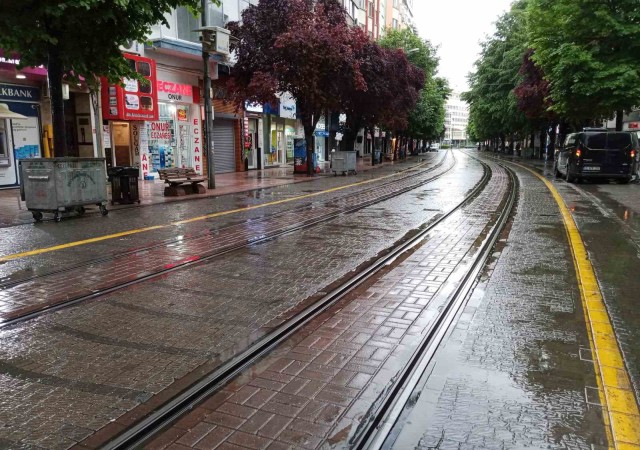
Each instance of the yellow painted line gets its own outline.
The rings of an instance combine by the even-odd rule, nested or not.
[[[543,181],[552,194],[560,210],[569,240],[579,285],[589,340],[594,357],[594,364],[601,403],[605,412],[605,427],[609,427],[608,434],[613,449],[620,450],[640,450],[640,407],[634,394],[630,380],[610,318],[607,311],[594,269],[589,259],[587,251],[574,219],[561,196],[553,184],[544,177],[528,167],[515,163],[514,164],[530,172]]]
[[[161,225],[129,230],[121,232],[57,245],[3,256],[0,256],[0,263],[8,261],[57,251],[89,244],[128,236],[141,233],[167,228],[234,214],[258,209],[287,203],[339,191],[353,187],[364,185],[396,176],[400,173],[416,169],[429,163],[421,163],[398,172],[375,178],[332,188],[325,190],[289,198],[246,207],[209,214]],[[450,155],[446,152],[443,162]]]

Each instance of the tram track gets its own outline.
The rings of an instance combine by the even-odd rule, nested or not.
[[[33,280],[39,278],[52,275],[58,275],[70,272],[99,263],[137,254],[141,252],[148,251],[200,238],[203,235],[190,235],[186,234],[180,238],[163,240],[153,244],[141,247],[138,247],[106,256],[91,259],[83,262],[33,275],[16,278],[12,279],[10,276],[0,277],[0,290],[19,285]],[[422,163],[397,173],[397,175],[405,175],[398,178],[386,181],[377,185],[364,188],[359,190],[355,193],[343,194],[329,201],[336,202],[351,196],[368,192],[403,181],[409,178],[414,178],[431,172],[442,167],[448,157],[445,155],[437,164],[419,173],[415,173],[416,169],[426,164]],[[254,224],[279,217],[288,213],[303,211],[313,207],[314,204],[319,202],[313,202],[300,205],[294,208],[266,215],[253,219],[249,219],[242,224],[250,223]],[[237,226],[237,224],[232,224],[209,232],[208,234],[216,234]]]
[[[452,294],[444,293],[448,298],[439,315],[424,334],[421,342],[414,352],[409,361],[398,374],[384,396],[360,424],[357,431],[349,443],[349,448],[373,450],[392,447],[393,443],[388,441],[394,434],[394,430],[403,412],[407,407],[414,392],[439,347],[443,342],[473,291],[479,277],[511,215],[518,195],[518,186],[516,174],[511,168],[501,165],[509,175],[511,185],[499,216],[483,241],[481,246]]]
[[[279,345],[310,322],[407,252],[419,246],[426,236],[442,223],[466,205],[471,203],[483,192],[492,177],[491,166],[480,161],[484,171],[483,177],[471,192],[459,203],[404,242],[395,246],[388,253],[354,275],[348,280],[291,318],[242,352],[206,376],[102,446],[107,449],[139,448],[156,436],[177,420],[220,389],[244,371],[265,357]],[[462,286],[457,290],[451,305],[443,311],[443,318],[437,322],[439,331],[445,325],[450,324],[464,299],[464,293],[472,286],[477,274],[483,266],[496,238],[511,212],[516,194],[512,192],[495,224],[483,243],[481,252],[474,256],[472,266]],[[365,434],[355,443],[368,442],[370,433]],[[376,429],[380,421],[372,420],[370,424],[372,430]],[[516,182],[509,171],[512,183]]]
[[[262,217],[240,225],[232,225],[217,230],[208,237],[224,240],[224,232],[247,224],[256,227],[281,218],[288,214],[298,214],[309,213],[308,217],[304,220],[239,240],[212,250],[209,254],[196,255],[162,265],[160,270],[142,271],[140,275],[132,279],[107,286],[98,287],[82,295],[70,295],[17,310],[4,316],[0,315],[0,329],[38,318],[44,314],[67,308],[184,268],[204,263],[229,253],[332,220],[341,215],[348,214],[403,194],[438,179],[450,172],[457,163],[453,153],[447,153],[438,163],[426,170],[417,172],[415,167],[408,169],[405,176],[318,203],[325,206],[326,212],[316,205],[301,205],[296,208]],[[202,236],[187,237],[169,240],[103,258],[99,258],[46,273],[0,283],[0,292],[22,287],[28,283],[38,282],[45,285],[48,277],[58,277],[93,267],[100,264],[114,263],[119,260],[145,254],[202,239]],[[373,195],[373,198],[354,203],[354,197],[361,195]],[[430,175],[444,166],[443,171]]]

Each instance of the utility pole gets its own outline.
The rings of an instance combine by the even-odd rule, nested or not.
[[[212,115],[211,92],[211,80],[209,70],[209,60],[210,56],[206,42],[206,33],[203,33],[202,48],[203,67],[204,75],[204,106],[205,114],[203,130],[204,130],[204,143],[207,159],[208,189],[215,189],[215,175],[214,152],[212,136]],[[207,6],[209,0],[201,0],[201,23],[203,30],[208,26],[208,15]]]

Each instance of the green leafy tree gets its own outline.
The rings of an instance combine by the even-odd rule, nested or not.
[[[482,44],[481,56],[475,64],[475,71],[469,76],[470,90],[462,95],[470,105],[470,121],[476,137],[481,140],[500,139],[503,150],[507,136],[527,129],[529,123],[523,113],[518,109],[516,96],[513,91],[521,80],[520,70],[523,56],[527,50],[526,31],[526,0],[520,0],[512,5],[511,10],[502,16],[496,24],[496,33]]]
[[[151,2],[131,0],[3,0],[0,16],[0,47],[6,51],[19,53],[22,66],[47,66],[52,104],[54,135],[54,149],[57,156],[66,155],[66,143],[62,83],[65,76],[71,79],[82,76],[90,82],[95,81],[97,76],[104,76],[113,82],[119,82],[122,78],[135,76],[118,48],[133,40],[144,41],[150,32],[150,27],[157,23],[166,23],[164,15],[181,4],[195,9],[200,3],[196,0],[155,0]],[[220,0],[213,0],[218,5]]]
[[[402,132],[414,138],[429,140],[437,139],[444,130],[445,104],[450,92],[446,80],[434,77],[439,61],[437,54],[437,50],[430,42],[419,37],[414,29],[406,28],[404,29],[388,30],[387,34],[380,40],[380,46],[387,48],[395,48],[404,50],[410,62],[424,72],[425,78],[425,83],[415,107],[410,114],[406,126],[401,128],[394,127],[396,132]]]
[[[614,111],[618,111],[618,129],[622,128],[622,110],[629,110],[640,102],[640,72],[637,65],[640,60],[640,9],[636,0],[622,0],[597,2],[592,0],[531,0],[528,9],[529,37],[531,46],[535,51],[532,59],[541,67],[550,83],[549,90],[553,101],[552,110],[573,121],[582,122],[592,119],[610,117]]]

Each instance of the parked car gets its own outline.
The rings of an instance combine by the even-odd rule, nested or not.
[[[566,138],[564,144],[555,152],[555,173],[557,177],[564,176],[568,182],[585,179],[615,179],[623,183],[627,183],[632,180],[638,169],[638,151],[640,146],[638,138],[634,133],[624,132],[610,132],[605,130],[585,129],[585,131],[569,134]]]

